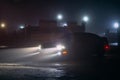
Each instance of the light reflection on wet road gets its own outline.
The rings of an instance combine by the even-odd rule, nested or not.
[[[21,64],[15,63],[0,63],[0,79],[8,80],[8,78],[11,79],[15,80],[18,79],[16,80],[20,79],[24,79],[24,80],[28,79],[32,80],[37,79],[41,80],[42,79],[46,80],[47,79],[53,79],[51,80],[55,79],[53,80],[64,79],[62,80],[66,79],[73,80],[76,78],[80,78],[80,76],[81,75],[82,78],[82,75],[81,74],[84,74],[82,73],[81,72],[81,70],[80,73],[75,72],[77,71],[72,71],[74,70],[73,67],[74,69],[73,65],[61,64],[57,63],[45,64],[27,64],[19,63]],[[91,73],[90,76],[92,75],[93,76]],[[81,69],[77,69],[79,70]]]
[[[0,50],[0,80],[82,80],[99,80],[106,80],[107,77],[105,76],[113,76],[110,74],[116,73],[116,72],[119,68],[118,64],[119,60],[116,61],[118,61],[115,65],[116,60],[108,65],[106,63],[104,66],[104,64],[99,67],[98,71],[96,71],[97,69],[89,63],[85,64],[86,63],[79,63],[79,65],[75,65],[72,63],[43,63],[39,62],[40,58],[45,58],[46,55],[48,56],[48,52],[44,55],[37,51],[37,47],[30,47],[32,48],[28,48],[12,49],[6,49]],[[49,49],[52,54],[54,50],[53,49]],[[117,70],[116,67],[116,66],[118,66]],[[52,58],[54,57],[50,57],[48,58]],[[104,67],[106,68],[101,68]],[[49,50],[45,50],[47,51]]]
[[[65,75],[65,73],[64,69],[61,68],[56,66],[56,68],[54,67],[50,67],[46,65],[43,66],[45,67],[40,67],[40,65],[30,66],[27,64],[28,65],[24,64],[17,64],[13,63],[15,64],[11,63],[1,63],[0,66],[0,77],[3,76],[7,76],[5,77],[9,76],[10,79],[11,77],[14,78],[25,78],[29,77],[27,78],[34,77],[40,77],[38,78],[43,77],[57,77],[55,78],[60,77],[61,77]]]

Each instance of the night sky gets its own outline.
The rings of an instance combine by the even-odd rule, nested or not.
[[[0,21],[3,22],[7,23],[7,25],[11,30],[13,29],[17,29],[19,25],[29,24],[32,25],[38,25],[39,20],[41,19],[45,19],[54,20],[56,19],[56,15],[60,13],[64,15],[64,19],[67,21],[75,21],[80,22],[82,17],[82,16],[87,15],[89,16],[90,20],[87,24],[87,31],[95,33],[103,33],[105,30],[105,28],[111,28],[114,21],[120,21],[120,1],[118,0],[0,0]]]

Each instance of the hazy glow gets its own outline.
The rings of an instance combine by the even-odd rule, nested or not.
[[[61,66],[61,64],[57,63],[53,64],[56,66]]]
[[[114,43],[110,43],[111,46],[118,46],[118,43],[116,42]]]
[[[68,24],[66,23],[64,23],[63,26],[68,26]]]
[[[54,54],[46,55],[39,59],[44,60],[51,59],[59,55],[55,53]]]
[[[6,53],[10,53],[8,52],[12,51],[12,53],[11,56],[15,58],[15,59],[19,59],[33,56],[41,53],[39,52],[38,51],[38,47],[29,47],[27,48],[22,48],[10,49],[6,50]],[[12,55],[13,53],[15,55],[13,56]],[[16,53],[17,51],[17,55]]]
[[[58,14],[57,18],[58,20],[62,20],[63,18],[64,17],[60,14]]]
[[[63,55],[67,55],[68,53],[67,49],[66,51],[65,49],[62,53]]]
[[[56,52],[57,52],[57,51],[56,47],[52,48],[46,48],[41,50],[41,54],[42,53],[46,54],[44,55],[48,54],[52,54]]]
[[[20,29],[24,29],[24,26],[20,26]]]
[[[119,23],[117,22],[115,22],[114,25],[113,25],[115,29],[119,28]]]
[[[3,46],[5,45],[1,46],[0,47],[1,48],[5,48],[9,46]]]
[[[23,56],[25,57],[29,57],[40,54],[40,52],[35,52],[37,53],[33,53]]]
[[[3,69],[37,69],[39,68],[28,66],[27,66],[20,64],[11,63],[7,63],[3,64],[5,63],[0,63],[0,68]]]
[[[38,48],[40,51],[42,49],[42,45],[39,45]]]
[[[83,19],[83,21],[88,22],[89,20],[88,16],[84,16]]]
[[[65,49],[65,46],[58,44],[60,45],[58,45],[55,47],[59,50]]]
[[[57,55],[61,56],[63,54],[60,52],[58,52]]]
[[[6,25],[3,23],[1,23],[1,27],[4,28]]]

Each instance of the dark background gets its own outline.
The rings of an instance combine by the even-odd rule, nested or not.
[[[120,7],[119,5],[120,1],[118,0],[0,0],[0,21],[3,22],[7,23],[9,30],[17,29],[19,26],[20,25],[28,24],[31,25],[38,25],[39,20],[42,19],[56,20],[56,15],[60,13],[64,15],[64,20],[69,21],[76,21],[80,23],[81,20],[84,15],[88,15],[90,19],[90,20],[87,24],[87,31],[95,33],[102,33],[104,32],[106,28],[111,28],[114,21],[119,21]]]

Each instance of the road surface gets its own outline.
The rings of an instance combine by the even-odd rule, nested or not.
[[[106,59],[102,65],[98,67],[97,68],[93,66],[89,63],[84,63],[74,64],[74,62],[72,63],[63,62],[63,63],[56,62],[52,63],[44,63],[45,60],[49,60],[56,57],[60,57],[58,55],[56,56],[49,56],[55,52],[55,50],[54,48],[48,49],[46,49],[40,52],[38,51],[38,47],[29,47],[27,48],[20,48],[2,49],[0,51],[0,80],[91,80],[89,79],[96,80],[100,80],[115,79],[119,78],[119,73],[118,73],[120,69],[119,68],[119,58],[111,58],[111,56],[106,56]]]

